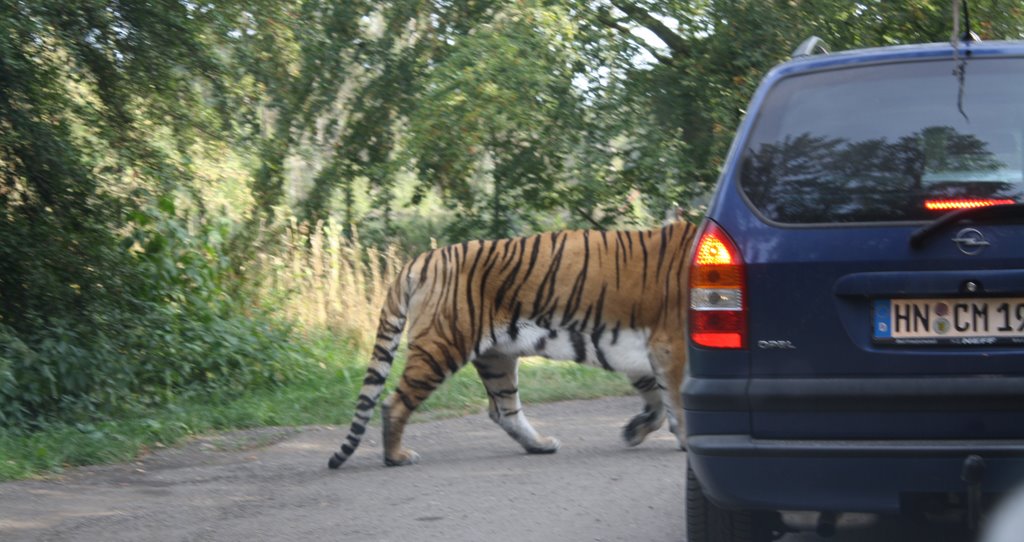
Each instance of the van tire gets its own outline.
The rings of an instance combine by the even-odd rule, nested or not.
[[[693,470],[687,464],[686,499],[687,542],[767,542],[776,538],[758,513],[747,510],[732,510],[721,508],[710,501],[706,496]]]

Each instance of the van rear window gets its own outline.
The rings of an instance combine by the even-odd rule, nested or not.
[[[1024,201],[1024,58],[967,59],[962,87],[953,60],[913,62],[845,68],[794,76],[781,80],[768,94],[741,157],[740,184],[748,199],[767,219],[784,223],[828,223],[914,221],[933,219],[944,211],[934,202],[1001,203]]]

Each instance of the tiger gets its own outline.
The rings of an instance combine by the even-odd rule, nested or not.
[[[571,230],[494,240],[468,241],[424,252],[405,264],[388,290],[379,319],[378,330],[347,437],[327,463],[332,470],[341,466],[358,448],[389,375],[403,331],[407,331],[406,365],[399,381],[382,404],[383,460],[388,467],[417,464],[421,456],[403,445],[403,431],[411,414],[444,382],[468,363],[474,365],[488,396],[488,416],[530,454],[550,454],[560,449],[559,439],[537,433],[524,414],[518,387],[518,366],[521,355],[564,360],[624,373],[643,400],[643,410],[628,421],[621,434],[627,445],[636,446],[667,419],[681,450],[686,448],[681,425],[683,413],[681,390],[686,360],[688,255],[697,227],[681,220],[656,229],[631,231]]]

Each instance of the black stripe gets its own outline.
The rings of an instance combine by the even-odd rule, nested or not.
[[[455,374],[461,366],[456,358],[447,347],[443,347],[444,360],[449,370],[449,374]]]
[[[575,281],[566,303],[561,322],[561,327],[565,327],[571,321],[571,317],[577,312],[582,300],[586,282],[586,278],[589,266],[590,253],[588,232],[582,232],[584,249],[584,255],[581,269]]]
[[[594,305],[588,305],[582,320],[579,324],[579,328],[582,330],[586,330],[588,328],[588,324],[591,316],[594,310]]]
[[[663,265],[666,252],[668,244],[667,237],[667,229],[665,228],[660,229],[661,243],[659,249],[658,261],[656,269],[656,277],[660,276],[661,270]]]
[[[476,306],[473,297],[473,289],[472,287],[474,283],[473,279],[475,275],[480,261],[483,255],[483,251],[478,247],[475,256],[466,277],[466,282],[465,295],[468,312],[468,319],[471,325],[477,329],[476,324]],[[474,332],[474,344],[479,342],[476,338]]]
[[[554,311],[558,304],[558,299],[555,295],[555,290],[557,279],[557,274],[561,267],[561,263],[568,235],[561,235],[561,243],[557,243],[557,237],[552,233],[552,240],[556,243],[552,248],[553,255],[551,260],[548,265],[548,270],[538,286],[536,295],[534,300],[533,313],[530,317],[531,319],[535,318],[540,319],[540,315]]]
[[[400,326],[394,325],[382,318],[379,325],[380,331],[378,334],[378,338],[385,338],[386,340],[390,340],[394,337],[392,336],[399,333],[403,330]]]
[[[516,258],[509,258],[510,249],[512,251],[513,257],[516,253],[516,244],[514,240],[507,239],[503,239],[497,242],[502,243],[502,252],[500,257],[503,261],[502,267],[498,271],[503,272]],[[519,238],[518,240],[520,244],[525,244],[525,238]]]
[[[395,393],[399,398],[407,409],[411,411],[415,409],[415,406],[409,397],[399,389],[395,389]]]
[[[393,362],[393,353],[386,348],[380,345],[375,345],[374,350],[374,356],[377,360],[382,361],[389,364]]]
[[[599,343],[600,339],[606,327],[602,324],[600,324],[595,327],[594,331],[591,335],[592,340],[598,360],[604,369],[612,371],[613,369],[606,357],[604,352]]]
[[[516,342],[520,330],[518,324],[520,318],[520,314],[522,303],[517,301],[514,306],[510,321],[508,327],[508,333],[511,340]]]
[[[542,241],[542,236],[536,235],[530,238],[533,242],[529,260],[525,271],[522,278],[518,280],[518,284],[512,294],[512,299],[518,301],[520,292],[535,268],[539,256],[540,248]],[[522,256],[525,255],[526,247],[526,237],[521,242],[523,252],[519,255],[513,278],[518,275],[518,271],[522,260]]]
[[[410,347],[415,349],[422,357],[423,361],[437,374],[443,376],[444,374],[440,364],[433,355],[428,352],[421,347]]]
[[[607,284],[603,284],[601,291],[595,304],[594,322],[595,330],[599,328],[604,328],[602,316],[604,312],[604,308],[603,307],[606,296],[607,288]]]
[[[633,387],[639,391],[644,392],[648,392],[655,391],[658,387],[657,381],[655,377],[651,376],[647,376],[638,379],[632,382]]]
[[[479,282],[479,294],[482,302],[485,298],[488,279],[498,260],[495,254],[498,246],[498,242],[492,242],[486,258],[484,262],[484,269]],[[475,337],[475,350],[478,356],[480,354],[479,350],[485,323],[485,310],[482,306],[477,324],[478,336]],[[497,338],[495,334],[493,323],[489,326],[490,330],[491,341],[496,342]],[[492,322],[497,304],[496,302],[490,309]]]
[[[624,260],[625,256],[625,246],[621,239],[621,232],[616,232],[615,262],[616,278],[616,289],[621,289],[620,278],[620,252]]]
[[[648,262],[648,254],[646,244],[644,240],[644,236],[640,233],[637,237],[641,247],[642,253],[642,261],[643,265],[642,276],[642,287],[645,289],[646,285]]]
[[[422,286],[426,280],[430,270],[429,265],[436,251],[430,251],[426,254],[425,258],[420,276],[419,286]]]
[[[518,394],[518,388],[512,388],[510,389],[501,390],[493,391],[488,391],[489,394],[495,397],[510,397]]]
[[[414,380],[403,374],[402,380],[411,388],[418,389],[426,391],[432,391],[436,389],[436,385],[429,382],[425,382],[421,380]]]
[[[349,444],[344,444],[341,446],[341,450],[345,455],[346,456],[351,456],[354,452],[354,448],[348,445]]]
[[[374,408],[375,400],[361,393],[358,398],[356,408],[359,410],[371,410]]]
[[[367,369],[367,373],[362,384],[367,385],[380,385],[385,383],[386,377],[379,372],[375,369],[371,367]]]
[[[486,380],[492,380],[505,378],[507,374],[503,372],[491,372],[477,364],[474,364],[481,379]]]
[[[570,338],[574,352],[575,360],[578,363],[583,363],[586,359],[585,341],[583,335],[576,331],[570,331]]]
[[[598,347],[595,342],[595,349],[598,361],[604,369],[610,371],[614,371],[614,370],[608,361],[602,349]]]
[[[462,311],[460,310],[458,293],[460,289],[461,270],[464,264],[466,254],[462,251],[455,250],[454,253],[456,261],[453,265],[452,270],[453,282],[450,288],[451,296],[451,311],[448,316],[448,322],[451,335],[458,349],[463,350],[465,343],[464,336],[459,321],[459,317]],[[461,247],[465,248],[465,243],[462,243]]]
[[[352,423],[350,428],[350,432],[355,435],[361,435],[365,433],[366,428],[362,424],[356,423]]]
[[[521,258],[516,257],[517,262],[511,271],[505,277],[495,294],[495,304],[496,308],[500,308],[509,289],[515,285],[519,269],[522,263]],[[515,299],[514,296],[509,299]]]

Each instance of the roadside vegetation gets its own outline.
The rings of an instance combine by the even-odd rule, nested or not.
[[[340,423],[349,420],[383,294],[402,259],[435,245],[569,228],[652,227],[680,204],[695,220],[758,79],[808,35],[819,34],[835,48],[948,40],[952,5],[946,0],[823,2],[596,0],[227,0],[212,2],[177,0],[0,0],[0,479],[34,476],[76,465],[125,459],[201,432],[274,424]],[[629,392],[624,377],[564,364],[529,361],[522,375],[525,401],[565,399]],[[1017,0],[978,0],[970,4],[973,27],[984,39],[1024,38],[1024,9]],[[470,369],[433,395],[422,409],[440,415],[481,410],[485,396]]]

